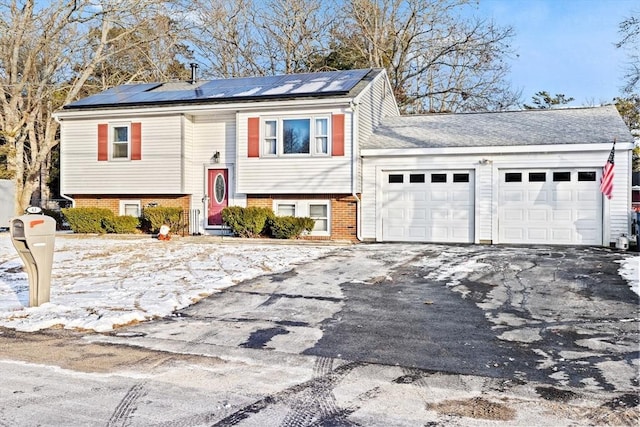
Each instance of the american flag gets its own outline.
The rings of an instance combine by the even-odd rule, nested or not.
[[[615,142],[615,140],[613,146],[610,153],[607,161],[604,167],[603,174],[600,183],[600,190],[604,196],[611,200],[612,196],[613,189],[614,167]]]

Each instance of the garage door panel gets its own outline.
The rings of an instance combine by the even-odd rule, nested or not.
[[[573,192],[569,190],[555,190],[553,193],[553,201],[556,202],[568,201],[572,201],[572,198]]]
[[[577,200],[581,202],[595,202],[596,200],[598,195],[593,192],[594,191],[590,191],[586,190],[588,191],[579,191],[575,194],[577,194]]]
[[[530,221],[547,221],[549,218],[549,214],[548,210],[544,209],[533,209],[527,212],[527,219]]]
[[[433,202],[445,202],[449,200],[449,194],[445,191],[431,191],[430,196],[430,200]]]
[[[472,171],[429,171],[413,170],[388,172],[383,175],[382,196],[382,230],[383,240],[390,241],[455,242],[473,243],[474,181]],[[402,183],[398,182],[397,174],[403,176]],[[389,182],[389,175],[394,175],[393,182]],[[425,179],[410,179],[419,175]]]
[[[547,228],[539,227],[530,227],[526,229],[526,235],[528,239],[534,241],[539,242],[546,241],[548,237],[549,234]]]
[[[505,190],[504,195],[504,199],[502,199],[506,202],[519,202],[524,200],[525,199],[523,191],[522,191]]]
[[[572,221],[573,217],[573,213],[574,211],[570,209],[566,209],[560,210],[556,209],[556,210],[551,211],[551,220],[554,221],[558,222],[559,221],[563,221],[567,222]]]
[[[524,218],[525,213],[523,210],[519,209],[515,210],[516,209],[505,209],[504,212],[504,218],[509,221],[522,221]]]
[[[498,199],[498,242],[503,243],[542,243],[565,244],[602,244],[602,196],[599,191],[600,170],[595,169],[591,171],[582,169],[503,169],[499,170]],[[585,176],[585,171],[592,178],[588,181],[578,179]],[[525,193],[527,198],[517,198],[519,193]],[[522,176],[521,180],[513,180],[514,176]],[[539,182],[529,182],[532,178]]]

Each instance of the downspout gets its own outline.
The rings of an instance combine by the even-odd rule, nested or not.
[[[357,123],[358,110],[359,102],[352,101],[351,104],[352,115],[351,138],[352,173],[351,184],[352,195],[356,201],[356,237],[358,241],[362,242],[361,225],[361,201],[357,194],[356,182],[357,180],[357,163],[359,155],[359,143],[358,139],[359,135]]]
[[[60,159],[62,159],[62,143],[61,145],[62,137],[62,120],[60,120],[58,116],[54,115],[54,119],[58,122],[60,129]],[[75,200],[69,196],[63,193],[61,188],[60,195],[61,197],[71,202],[71,207],[74,208],[75,206]],[[62,183],[62,175],[61,178],[61,185]],[[60,171],[62,174],[62,168],[61,166],[61,171]]]

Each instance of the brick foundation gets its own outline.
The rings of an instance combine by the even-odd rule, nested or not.
[[[190,196],[186,195],[97,195],[74,195],[69,196],[75,200],[75,207],[89,207],[104,208],[112,210],[115,215],[119,215],[120,200],[140,200],[142,208],[150,204],[157,204],[157,206],[170,207],[179,207],[188,212],[190,200]]]
[[[350,194],[315,194],[311,195],[307,194],[268,194],[264,195],[247,195],[247,206],[253,206],[269,208],[273,208],[273,200],[330,200],[331,204],[331,236],[308,236],[303,238],[313,240],[348,240],[353,242],[357,242],[357,210],[356,199]]]

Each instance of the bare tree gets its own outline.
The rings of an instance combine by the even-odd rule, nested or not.
[[[411,113],[503,109],[516,105],[520,95],[510,90],[506,77],[510,69],[505,60],[511,53],[509,42],[514,33],[511,27],[501,28],[490,22],[460,16],[457,12],[469,2],[465,0],[435,0],[427,2],[420,0],[348,0],[344,6],[345,24],[340,26],[335,34],[341,45],[368,62],[368,66],[387,68],[400,105],[406,111]]]
[[[98,67],[153,38],[149,31],[144,38],[136,34],[140,27],[153,28],[158,16],[166,15],[165,2],[158,0],[103,0],[61,0],[46,2],[31,0],[1,0],[0,7],[0,142],[7,163],[5,173],[13,178],[16,184],[16,205],[19,212],[30,204],[32,195],[41,181],[43,167],[47,169],[50,151],[58,144],[58,124],[52,117],[53,111],[63,105],[74,100],[86,90],[85,83],[95,77]],[[156,33],[157,39],[167,33]],[[112,80],[103,84],[118,84]],[[137,73],[136,78],[145,78]]]
[[[198,5],[196,15],[197,25],[194,29],[193,44],[198,56],[207,62],[206,66],[209,70],[208,75],[222,77],[234,77],[254,75],[269,75],[312,71],[312,59],[325,53],[333,18],[330,13],[334,4],[332,0],[321,2],[314,0],[195,0]]]
[[[627,73],[625,76],[626,84],[623,90],[629,94],[635,92],[640,81],[640,57],[638,52],[640,51],[640,18],[637,12],[620,23],[619,28],[619,32],[622,38],[616,45],[616,47],[626,49],[629,53],[629,61]]]

